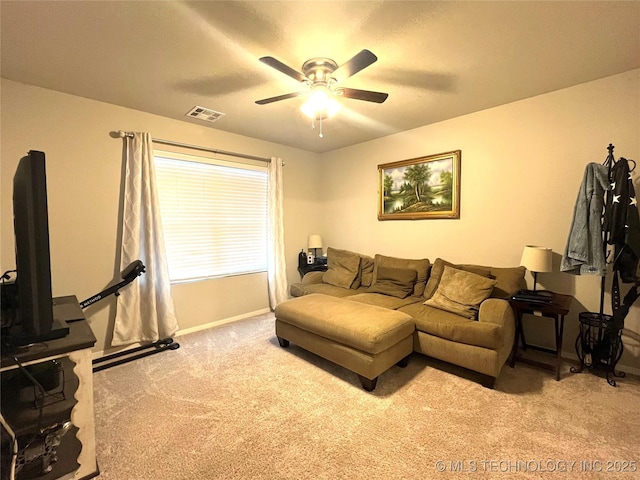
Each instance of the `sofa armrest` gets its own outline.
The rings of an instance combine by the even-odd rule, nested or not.
[[[502,332],[505,347],[510,349],[515,337],[515,316],[512,308],[507,300],[494,298],[489,298],[483,302],[480,306],[478,317],[478,321],[497,324],[503,327]]]
[[[515,318],[513,310],[507,300],[494,298],[489,298],[481,303],[478,315],[478,321],[494,323],[507,327],[511,327],[515,332]]]
[[[324,271],[312,271],[305,274],[303,278],[301,283],[304,285],[322,284],[323,282]]]

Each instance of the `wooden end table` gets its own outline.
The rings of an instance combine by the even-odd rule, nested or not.
[[[564,321],[565,315],[569,313],[570,308],[573,297],[569,295],[558,294],[551,292],[552,304],[543,304],[535,302],[511,299],[509,302],[513,309],[516,320],[516,331],[511,356],[510,366],[514,367],[516,360],[531,365],[548,370],[555,371],[556,381],[560,380],[561,356],[563,339]],[[527,344],[525,338],[522,323],[522,317],[525,313],[530,314],[536,317],[545,317],[554,319],[555,325],[555,350]],[[528,348],[556,355],[555,364],[553,365],[524,357],[518,356],[518,346],[520,340],[524,351]]]

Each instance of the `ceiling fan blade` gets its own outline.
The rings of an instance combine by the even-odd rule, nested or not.
[[[377,103],[383,103],[388,97],[388,93],[377,92],[357,89],[345,88],[341,88],[336,90],[337,93],[345,98],[361,100]]]
[[[308,80],[303,74],[290,67],[271,56],[267,56],[265,57],[261,57],[259,60],[269,66],[295,79],[300,82],[304,82]]]
[[[286,94],[274,97],[272,97],[256,101],[255,103],[261,105],[263,105],[295,97],[303,95],[307,92],[294,92],[292,93]]]
[[[365,48],[352,58],[335,70],[331,76],[340,82],[350,77],[377,61],[377,57],[370,51]]]

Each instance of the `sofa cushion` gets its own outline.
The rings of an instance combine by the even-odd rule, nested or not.
[[[399,298],[404,298],[408,296],[413,292],[417,274],[416,270],[408,268],[395,268],[383,266],[379,266],[377,272],[376,282],[369,287],[368,291],[372,293],[379,293]]]
[[[509,299],[521,289],[526,289],[526,283],[524,277],[526,269],[522,266],[502,268],[496,267],[490,267],[492,277],[496,279],[496,284],[492,292],[491,297],[494,298]]]
[[[428,259],[407,259],[395,257],[390,257],[377,254],[375,256],[374,276],[372,285],[376,283],[378,274],[378,270],[380,266],[386,267],[397,268],[412,269],[416,271],[416,280],[412,295],[415,296],[420,296],[423,294],[430,268],[430,263]]]
[[[476,319],[480,303],[489,297],[497,280],[487,278],[480,275],[451,267],[445,266],[440,282],[436,291],[432,297],[425,301],[425,305],[434,307],[457,314],[470,319]]]
[[[365,287],[369,287],[373,282],[374,264],[374,260],[372,257],[364,255],[360,255],[361,259],[360,266],[360,270],[358,278],[360,278],[360,282],[361,286]]]
[[[323,282],[335,286],[349,289],[352,288],[360,269],[360,256],[356,253],[343,250],[335,249],[330,246],[327,250],[328,271],[323,275]],[[360,285],[358,284],[355,288]]]
[[[440,258],[437,258],[431,268],[429,278],[424,291],[424,296],[425,300],[431,298],[436,291],[440,282],[445,266],[456,268],[460,270],[471,272],[486,277],[491,277],[491,272],[490,267],[485,267],[476,265],[462,264],[456,265]]]
[[[395,310],[407,305],[414,303],[422,303],[422,297],[411,296],[404,298],[400,298],[378,293],[369,293],[367,289],[364,293],[360,293],[347,297],[351,301],[357,301],[359,302]]]
[[[424,305],[420,303],[414,303],[400,308],[399,310],[410,315],[414,320],[417,331],[455,342],[497,350],[503,346],[505,330],[502,326],[496,323],[474,321],[449,312]]]
[[[365,288],[351,289],[340,287],[335,286],[330,284],[323,283],[321,284],[314,284],[302,286],[304,291],[303,295],[306,295],[315,293],[327,295],[335,297],[348,297],[360,293],[368,291]]]

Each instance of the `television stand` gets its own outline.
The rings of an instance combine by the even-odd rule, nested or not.
[[[69,328],[65,321],[54,318],[51,331],[45,334],[33,336],[24,334],[21,329],[21,324],[11,328],[10,327],[9,334],[11,345],[18,348],[27,347],[32,344],[39,343],[62,338],[69,334]]]
[[[3,424],[0,454],[2,460],[0,471],[2,480],[11,478],[11,470],[15,470],[15,480],[87,480],[98,476],[95,447],[95,425],[93,405],[93,384],[91,350],[96,340],[87,321],[85,319],[67,323],[69,335],[9,351],[3,349],[0,359],[0,412]],[[64,303],[74,302],[78,305],[77,298],[64,296]],[[17,455],[13,453],[14,439],[17,444]]]

